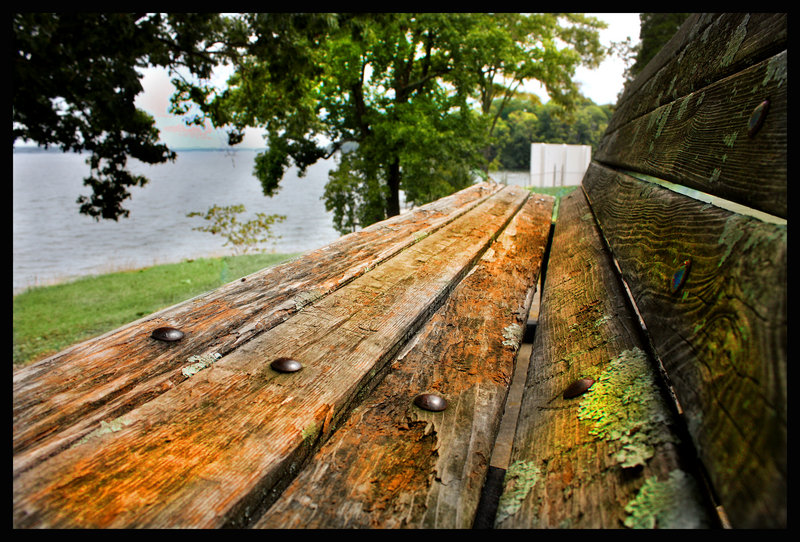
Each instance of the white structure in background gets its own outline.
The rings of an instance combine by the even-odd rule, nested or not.
[[[584,175],[591,161],[591,145],[579,145],[532,143],[531,148],[530,181],[531,186],[544,187],[573,186],[581,184]]]

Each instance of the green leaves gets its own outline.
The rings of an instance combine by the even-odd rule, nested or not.
[[[276,238],[271,231],[271,226],[276,222],[281,222],[285,220],[286,216],[275,214],[257,213],[254,218],[245,222],[239,222],[238,215],[246,211],[244,204],[224,206],[214,205],[204,213],[198,212],[189,212],[186,217],[200,217],[210,223],[205,225],[193,228],[193,230],[208,232],[214,235],[222,235],[226,240],[224,246],[233,246],[234,255],[244,254],[262,244]]]
[[[604,53],[597,36],[598,21],[578,14],[458,13],[262,13],[229,15],[194,13],[132,15],[121,13],[14,14],[13,69],[14,80],[13,137],[91,154],[92,175],[86,180],[94,194],[80,199],[81,212],[103,219],[128,215],[121,203],[129,196],[128,188],[147,182],[124,171],[127,157],[133,156],[151,164],[174,159],[174,153],[159,143],[152,119],[136,109],[133,100],[141,90],[137,68],[152,65],[169,67],[177,90],[171,101],[171,112],[184,116],[186,123],[227,128],[231,145],[240,141],[245,127],[263,128],[269,149],[257,157],[254,172],[267,196],[274,195],[287,168],[296,165],[302,174],[308,166],[345,148],[324,197],[340,231],[349,231],[400,212],[400,193],[417,206],[467,186],[490,163],[492,141],[502,109],[526,79],[541,80],[555,103],[572,110],[582,99],[571,79],[578,64],[596,65]],[[223,90],[212,86],[208,80],[218,63],[230,64],[234,71]]]
[[[216,14],[139,15],[124,13],[15,13],[13,17],[12,53],[13,111],[12,140],[34,141],[45,147],[56,146],[67,152],[88,152],[91,171],[84,184],[92,188],[92,195],[79,197],[80,212],[94,217],[115,220],[128,214],[121,203],[130,196],[128,187],[146,185],[146,179],[132,175],[125,169],[127,158],[133,157],[146,163],[159,163],[174,159],[176,154],[158,142],[159,134],[151,117],[135,107],[134,100],[142,89],[138,68],[153,65],[183,67],[206,77],[217,62],[202,49],[214,41],[223,27]]]

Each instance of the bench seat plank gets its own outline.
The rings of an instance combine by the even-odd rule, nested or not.
[[[582,191],[578,190],[561,200],[542,297],[537,327],[512,452],[496,517],[495,528],[530,528],[709,527],[714,521],[704,500],[692,464],[685,461],[680,452],[680,427],[665,395],[656,366],[641,339],[637,321],[626,300],[625,295]],[[582,395],[564,399],[563,394],[573,381],[588,377],[597,381]],[[654,494],[658,494],[659,506],[647,504]]]
[[[14,480],[14,522],[17,527],[244,527],[254,520],[296,473],[297,469],[375,382],[400,348],[434,312],[525,202],[528,192],[518,187],[505,187],[476,207],[380,265],[305,308],[289,320],[261,334],[154,399],[113,420],[64,451],[19,474]],[[269,362],[284,355],[300,360],[305,366],[298,373],[280,374],[270,369]]]
[[[593,163],[584,179],[585,189],[599,224],[629,286],[655,348],[674,387],[699,454],[732,525],[745,528],[786,526],[787,422],[787,273],[786,224],[766,222],[714,206]],[[685,260],[692,262],[682,284],[671,282],[680,278]]]
[[[14,469],[16,474],[65,449],[98,428],[103,421],[116,418],[185,381],[182,370],[193,363],[187,360],[194,355],[226,354],[258,334],[286,320],[310,303],[325,296],[453,220],[498,190],[498,185],[483,183],[343,237],[329,245],[310,252],[290,262],[258,272],[193,299],[158,312],[15,372],[13,378],[13,435]],[[187,334],[180,342],[167,344],[150,338],[150,331],[161,326],[175,326]]]
[[[736,74],[670,102],[607,133],[602,140],[594,157],[596,161],[622,169],[640,172],[683,185],[783,218],[787,217],[787,52],[783,51]],[[760,129],[751,137],[748,133],[749,121],[755,109],[767,99],[770,105]]]
[[[473,523],[513,371],[515,357],[537,281],[551,223],[553,197],[534,195],[464,280],[455,289],[447,301],[394,361],[390,372],[321,449],[255,527],[264,528],[470,528]],[[438,393],[449,402],[445,412],[427,412],[413,405],[415,395],[427,392]]]

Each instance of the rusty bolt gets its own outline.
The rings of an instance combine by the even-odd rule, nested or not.
[[[447,401],[441,396],[434,394],[427,393],[418,395],[414,400],[414,404],[419,408],[430,411],[442,411],[446,409],[447,405]]]
[[[760,129],[763,124],[768,111],[770,103],[768,99],[762,102],[755,108],[750,117],[748,127],[748,137],[753,138]]]
[[[674,273],[670,283],[670,289],[673,294],[677,293],[681,288],[687,279],[688,274],[692,263],[691,259],[687,259],[682,263]]]
[[[579,396],[587,391],[595,382],[595,380],[591,378],[582,378],[577,380],[568,386],[563,393],[563,398],[568,399]]]
[[[160,327],[152,331],[151,337],[158,340],[169,342],[174,342],[179,340],[185,336],[183,332],[175,328],[171,327]]]
[[[273,370],[284,373],[290,373],[298,371],[302,368],[302,364],[296,360],[286,357],[281,357],[274,360],[270,365]]]

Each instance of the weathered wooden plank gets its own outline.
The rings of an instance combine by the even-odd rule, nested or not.
[[[606,134],[594,158],[600,162],[620,168],[644,173],[711,194],[781,217],[787,217],[787,53],[784,51],[734,75],[675,100]],[[748,132],[751,115],[764,100],[770,102],[761,128],[751,136]]]
[[[14,522],[16,527],[213,527],[246,525],[261,513],[294,475],[300,465],[378,379],[395,353],[441,303],[526,200],[528,192],[518,187],[506,187],[467,213],[383,263],[299,312],[290,320],[264,332],[165,393],[115,419],[70,448],[14,477]],[[270,361],[285,355],[301,361],[305,367],[297,373],[281,374],[270,369]]]
[[[515,357],[535,287],[550,228],[553,198],[533,196],[445,303],[393,363],[390,373],[322,448],[255,527],[262,528],[468,528],[472,526],[514,366]],[[443,412],[429,412],[412,405],[417,394],[433,392],[445,398],[448,406]]]
[[[636,318],[626,302],[624,291],[600,236],[583,192],[579,190],[562,199],[554,234],[535,338],[510,462],[496,516],[495,528],[532,528],[707,527],[713,524],[692,466],[680,453],[679,425],[669,405],[656,367],[641,339]],[[582,395],[564,399],[563,394],[573,381],[587,377],[597,381]]]
[[[769,223],[710,205],[594,164],[583,180],[593,211],[629,285],[654,346],[674,386],[696,446],[733,527],[782,527],[786,525],[787,421],[787,322],[786,225]]]
[[[102,421],[116,418],[179,384],[187,378],[181,371],[193,364],[192,356],[224,355],[264,331],[284,321],[308,304],[323,297],[451,221],[499,189],[498,185],[482,183],[445,198],[341,238],[328,246],[312,251],[293,261],[256,273],[204,295],[161,311],[15,372],[13,388],[13,433],[14,469],[17,473],[68,447],[98,428]],[[151,339],[150,331],[165,325],[178,327],[187,334],[180,342],[167,344]]]
[[[609,132],[668,103],[745,69],[786,49],[788,40],[787,13],[730,13],[714,14],[704,13],[691,15],[677,33],[651,61],[631,84],[627,85],[608,127]]]

